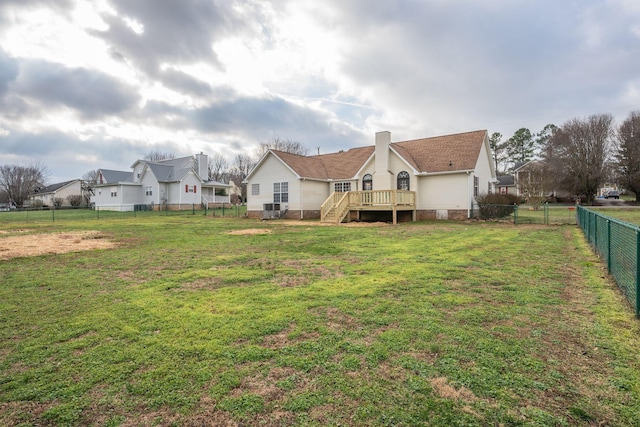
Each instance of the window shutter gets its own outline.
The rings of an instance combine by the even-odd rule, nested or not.
[[[185,192],[188,192],[188,186],[189,185],[185,184]]]
[[[194,185],[194,194],[197,193],[196,188],[197,190],[197,186]]]

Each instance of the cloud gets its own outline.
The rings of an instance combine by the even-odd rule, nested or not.
[[[18,67],[17,63],[15,59],[11,58],[7,55],[0,49],[0,100],[7,92],[10,84],[15,80],[18,75]]]
[[[239,28],[241,23],[234,14],[232,4],[224,2],[213,2],[206,0],[185,0],[178,2],[171,0],[111,0],[117,15],[103,14],[103,18],[108,24],[107,31],[92,31],[93,35],[100,38],[109,44],[115,55],[119,55],[135,64],[151,77],[169,82],[175,81],[175,76],[171,73],[160,73],[161,66],[166,63],[171,64],[187,64],[203,62],[220,66],[212,46],[215,39]],[[135,21],[140,31],[133,31],[130,21]]]
[[[138,101],[139,97],[133,88],[110,76],[98,71],[81,68],[69,68],[62,65],[41,61],[21,60],[20,73],[13,88],[16,94],[30,99],[42,107],[53,109],[63,106],[74,109],[84,119],[94,120],[109,115],[121,114],[135,106]]]
[[[212,95],[213,93],[211,86],[207,83],[181,71],[169,68],[162,71],[159,75],[163,83],[169,88],[181,93],[185,93],[195,97],[207,97]]]
[[[274,136],[297,140],[306,144],[320,145],[325,149],[337,150],[367,143],[367,136],[358,130],[342,123],[333,115],[325,111],[298,104],[277,96],[249,97],[230,93],[227,98],[217,100],[206,106],[198,108],[186,108],[161,102],[149,102],[141,113],[168,128],[181,129],[194,129],[205,135],[221,135],[231,133],[248,141],[263,141]]]

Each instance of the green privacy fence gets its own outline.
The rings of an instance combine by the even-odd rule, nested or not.
[[[606,264],[608,270],[628,300],[635,310],[636,317],[640,317],[640,227],[615,219],[589,209],[579,206],[577,214],[578,222],[588,241]]]

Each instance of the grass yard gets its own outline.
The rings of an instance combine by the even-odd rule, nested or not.
[[[104,221],[89,220],[0,224],[0,425],[23,426],[297,426],[441,426],[640,425],[640,359],[640,325],[575,226],[518,226],[494,223],[421,222],[391,226],[319,226],[315,223],[157,215]],[[19,255],[2,245],[8,238],[34,242],[64,240],[70,248],[61,251],[55,243],[48,251],[31,257],[27,246]]]
[[[637,226],[640,226],[640,207],[621,207],[617,208],[593,208],[593,210],[604,215],[618,219]]]
[[[545,215],[545,207],[543,206],[536,210],[535,210],[528,205],[519,205],[517,213],[517,224],[554,224],[559,225],[572,224],[576,224],[576,209],[574,205],[567,205],[549,204],[546,210],[546,218]],[[513,214],[509,217],[513,220]]]

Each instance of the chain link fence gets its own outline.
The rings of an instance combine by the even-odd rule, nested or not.
[[[141,209],[137,209],[125,211],[109,210],[94,208],[68,208],[64,207],[52,209],[48,208],[30,209],[16,209],[6,212],[0,212],[0,223],[31,223],[54,222],[78,220],[104,220],[160,216],[171,216],[204,215],[212,217],[218,217],[237,218],[246,216],[246,206],[232,205],[222,205],[215,208],[205,208],[200,205],[194,205],[189,208],[184,208],[180,210],[174,209],[163,209],[157,210]]]
[[[553,205],[545,204],[538,207],[534,207],[526,205],[505,205],[480,203],[476,205],[471,213],[471,217],[486,220],[494,220],[512,222],[517,225],[522,224],[561,225],[573,225],[577,224],[575,205]]]
[[[578,205],[577,218],[580,226],[589,243],[606,264],[608,271],[612,276],[635,311],[636,317],[640,318],[640,227],[630,224],[583,207]]]

